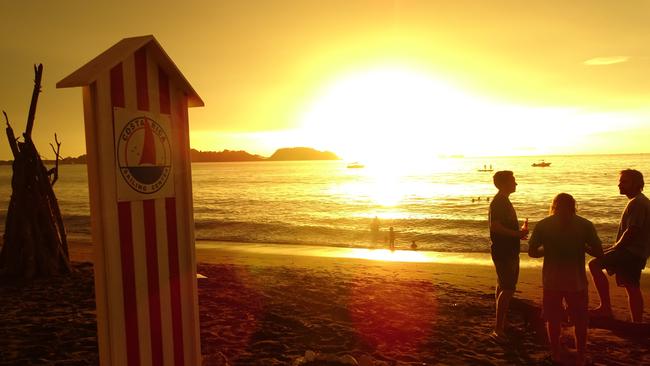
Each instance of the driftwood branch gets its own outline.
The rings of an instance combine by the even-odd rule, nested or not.
[[[51,144],[56,156],[56,167],[49,172],[43,163],[31,137],[38,97],[40,92],[43,67],[39,65],[34,67],[35,76],[34,87],[27,123],[22,142],[17,140],[6,113],[4,113],[6,124],[6,133],[14,158],[12,166],[13,174],[11,182],[12,192],[6,216],[5,230],[3,236],[3,245],[0,249],[0,277],[19,277],[28,278],[67,273],[71,271],[65,229],[56,197],[51,185],[58,179],[58,162],[60,155],[60,142],[55,134],[56,148]]]
[[[12,128],[9,122],[9,120],[6,112],[4,110],[3,112],[7,126],[6,128],[6,132],[11,151],[14,157],[14,160],[19,154],[19,149],[17,143],[17,139],[16,139]]]
[[[33,90],[28,117],[26,128],[24,134],[25,140],[31,140],[31,135],[35,118],[36,108],[38,100],[39,93],[41,92],[41,84],[43,68],[43,64],[39,64],[34,66],[35,77]]]
[[[48,173],[49,176],[53,176],[51,179],[51,186],[54,186],[55,183],[58,179],[58,171],[60,156],[60,150],[61,144],[58,140],[57,134],[55,132],[55,141],[57,146],[56,149],[54,147],[51,142],[50,145],[55,155],[55,167],[49,170]]]

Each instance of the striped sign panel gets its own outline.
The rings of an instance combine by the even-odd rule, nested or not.
[[[93,241],[100,246],[95,259],[98,319],[102,363],[133,366],[200,365],[200,353],[193,229],[191,180],[188,141],[187,99],[183,92],[175,87],[169,76],[158,65],[155,54],[142,47],[102,75],[84,91],[88,158],[97,162],[89,166],[89,184],[103,187],[91,190]],[[94,121],[90,127],[88,120]]]

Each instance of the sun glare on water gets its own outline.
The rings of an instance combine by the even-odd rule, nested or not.
[[[431,175],[443,174],[461,169],[458,159],[432,158],[422,162],[408,160],[403,164],[391,164],[379,161],[373,161],[361,169],[347,169],[347,173],[355,178],[343,184],[332,186],[330,193],[347,200],[366,200],[370,203],[388,208],[397,206],[406,201],[413,199],[417,200],[426,199],[433,202],[441,196],[458,195],[463,195],[466,188],[450,182],[432,181]],[[413,214],[399,210],[394,211],[382,211],[381,218],[386,219],[406,218]]]

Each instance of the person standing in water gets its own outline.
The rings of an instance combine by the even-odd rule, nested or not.
[[[395,233],[393,227],[390,227],[389,230],[389,238],[388,236],[389,242],[389,247],[391,251],[394,251],[395,249]]]
[[[510,301],[515,291],[519,273],[519,262],[520,240],[528,237],[528,227],[519,228],[518,219],[514,208],[509,199],[510,194],[515,193],[517,184],[512,171],[497,171],[493,177],[493,182],[498,191],[490,203],[488,219],[491,243],[491,255],[497,275],[497,284],[495,293],[496,315],[494,329],[489,336],[498,341],[505,341],[505,324]]]
[[[377,243],[379,239],[379,232],[380,224],[379,220],[377,216],[375,216],[370,226],[371,236],[373,244],[377,244]]]

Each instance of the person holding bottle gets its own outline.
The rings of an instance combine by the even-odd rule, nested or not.
[[[499,343],[507,340],[505,333],[506,318],[510,301],[514,294],[519,273],[519,262],[520,240],[527,238],[528,232],[527,223],[520,230],[515,210],[509,199],[510,194],[515,193],[517,184],[512,171],[497,171],[493,177],[493,181],[498,191],[490,203],[488,219],[491,244],[491,256],[497,273],[497,284],[495,293],[496,315],[494,329],[489,336]]]

